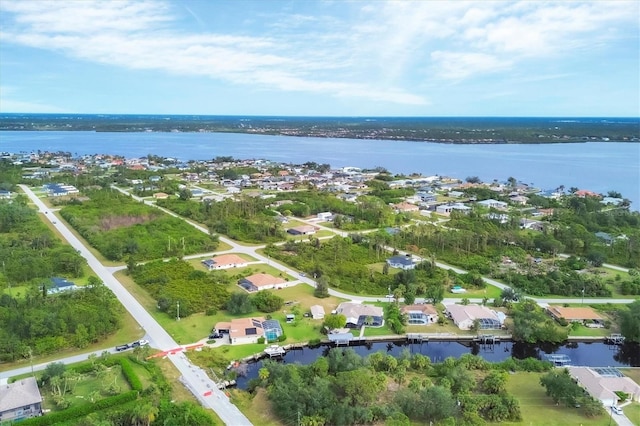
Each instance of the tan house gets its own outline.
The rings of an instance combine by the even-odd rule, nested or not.
[[[433,305],[429,304],[415,304],[411,305],[406,305],[401,308],[401,312],[407,316],[407,325],[428,325],[436,323],[438,319],[438,312]]]
[[[349,328],[359,328],[369,320],[371,324],[367,324],[368,326],[379,327],[384,324],[383,313],[383,309],[377,306],[352,302],[343,302],[336,308],[336,313],[345,315],[347,322],[346,326]]]
[[[570,374],[577,382],[581,386],[595,399],[601,401],[605,408],[617,405],[618,397],[615,393],[617,391],[627,393],[632,401],[640,401],[640,386],[630,378],[625,376],[614,368],[603,368],[575,367],[569,366],[568,369]]]
[[[241,318],[233,319],[229,322],[220,322],[216,324],[214,328],[216,333],[228,334],[230,343],[233,344],[244,344],[257,343],[262,336],[268,341],[275,341],[279,336],[283,334],[282,328],[277,320],[266,320],[262,317],[253,317],[251,318]]]
[[[415,212],[419,211],[419,207],[417,205],[405,202],[400,202],[402,203],[395,204],[392,206],[394,210],[396,213]]]
[[[225,254],[223,255],[217,256],[210,259],[203,260],[202,264],[210,270],[215,270],[226,269],[236,267],[244,267],[248,265],[248,261],[235,254]]]
[[[572,307],[550,306],[547,309],[550,315],[557,320],[563,319],[569,322],[581,322],[579,323],[589,322],[602,323],[605,319],[590,307]]]
[[[237,282],[239,285],[249,292],[254,292],[263,290],[274,289],[274,288],[279,289],[287,287],[290,285],[285,279],[264,273],[259,273],[243,278]]]
[[[291,234],[292,235],[311,235],[316,233],[316,227],[315,227],[311,225],[302,225],[300,226],[294,227],[287,229],[287,233]]]
[[[478,321],[480,330],[493,329],[500,329],[504,321],[504,314],[494,311],[484,306],[473,304],[465,305],[457,304],[445,305],[445,307],[447,316],[462,330],[468,330],[472,329],[475,321]]]

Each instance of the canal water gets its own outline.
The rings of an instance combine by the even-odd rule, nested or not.
[[[515,342],[500,342],[492,345],[469,342],[440,341],[436,342],[410,343],[403,341],[396,342],[371,342],[360,345],[354,345],[348,346],[362,356],[366,356],[379,351],[397,356],[405,349],[413,353],[420,353],[430,358],[433,363],[440,362],[449,357],[459,357],[464,354],[469,353],[480,356],[485,359],[492,362],[502,361],[509,357],[520,359],[531,357],[545,359],[547,354],[566,355],[570,360],[570,365],[578,366],[607,367],[625,366],[640,367],[640,346],[636,344],[610,345],[600,342],[569,342],[557,345],[551,344],[527,344]],[[289,350],[279,361],[286,363],[297,363],[305,365],[312,363],[320,356],[327,356],[328,351],[336,349],[332,346],[318,346],[320,347]],[[250,380],[257,377],[262,364],[261,360],[256,362],[251,362],[241,368],[242,375],[237,378],[237,387],[244,390]]]

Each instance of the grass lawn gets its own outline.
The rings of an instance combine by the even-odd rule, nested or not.
[[[133,341],[139,339],[144,336],[144,332],[138,324],[128,312],[125,312],[122,317],[122,327],[115,333],[111,335],[101,342],[94,344],[82,349],[69,349],[65,351],[59,351],[54,354],[43,356],[33,356],[33,365],[43,363],[56,361],[61,358],[77,355],[114,347],[120,344]],[[17,362],[0,364],[0,371],[10,370],[30,365],[28,358]]]
[[[580,324],[581,325],[575,326],[569,326],[569,336],[578,336],[601,337],[605,337],[610,335],[618,331],[613,329],[599,328],[590,328]]]
[[[507,391],[519,401],[523,420],[521,423],[514,423],[504,422],[500,424],[525,425],[568,426],[570,425],[597,426],[607,426],[611,420],[608,415],[603,415],[597,418],[589,418],[582,415],[580,409],[574,408],[569,408],[562,405],[556,406],[552,399],[546,395],[545,390],[539,383],[540,378],[545,373],[537,373],[519,372],[514,374],[510,374],[506,387]]]
[[[624,407],[623,406],[623,411],[627,418],[635,425],[640,425],[640,403],[636,402],[633,403],[628,405]]]
[[[465,289],[468,290],[464,293],[451,293],[447,292],[445,296],[447,298],[470,298],[482,298],[487,297],[491,302],[496,298],[500,297],[502,290],[492,285],[487,284],[486,288],[482,289]]]
[[[619,367],[619,369],[622,373],[628,377],[629,377],[637,383],[640,384],[640,368],[636,367]]]

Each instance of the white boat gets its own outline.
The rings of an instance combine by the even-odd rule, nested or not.
[[[270,356],[271,357],[281,356],[285,354],[286,352],[284,348],[278,345],[271,345],[264,349],[264,353]]]

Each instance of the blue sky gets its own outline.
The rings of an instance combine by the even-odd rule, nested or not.
[[[640,1],[383,1],[332,1],[214,0],[22,1],[0,0],[0,112],[141,113],[164,114],[372,116],[640,116]]]

